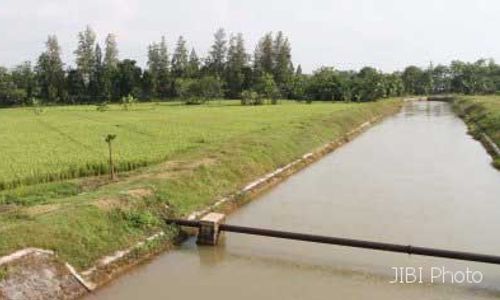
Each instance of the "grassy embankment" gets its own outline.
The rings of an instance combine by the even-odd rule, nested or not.
[[[500,147],[500,96],[463,96],[454,100],[453,104],[456,111],[465,121],[468,125],[471,134],[480,140],[484,138],[480,135],[484,133],[488,135],[494,143]],[[491,150],[494,160],[493,165],[499,169],[500,169],[500,157],[496,156]],[[488,146],[485,142],[485,145],[488,149]]]
[[[152,233],[164,227],[160,217],[167,210],[176,215],[181,215],[206,206],[219,197],[234,192],[248,182],[299,157],[305,153],[327,142],[343,136],[348,131],[374,117],[398,110],[401,102],[396,99],[370,103],[315,103],[310,105],[288,102],[275,106],[243,107],[235,104],[219,105],[214,104],[195,107],[170,104],[139,104],[127,112],[114,105],[110,111],[98,112],[90,106],[48,108],[42,115],[35,115],[31,109],[0,109],[0,138],[2,145],[0,164],[0,179],[3,189],[0,193],[0,256],[25,247],[36,247],[55,250],[61,258],[82,269],[90,266],[100,257],[130,246]],[[114,143],[117,164],[122,171],[145,165],[149,166],[118,174],[120,178],[112,183],[106,176],[73,178],[106,172],[107,149],[102,136],[109,133],[118,134]]]

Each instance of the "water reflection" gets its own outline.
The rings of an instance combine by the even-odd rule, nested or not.
[[[403,107],[402,113],[406,117],[419,116],[434,117],[438,117],[444,115],[448,115],[453,114],[449,108],[449,104],[445,102],[434,102],[422,101],[418,102],[410,101]]]

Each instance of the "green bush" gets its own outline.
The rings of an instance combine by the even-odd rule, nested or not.
[[[241,94],[241,104],[244,105],[259,105],[263,104],[263,100],[261,96],[255,91],[253,90],[244,90]]]
[[[280,91],[272,75],[267,73],[265,73],[260,77],[258,79],[256,85],[256,90],[258,94],[264,98],[269,99],[272,104],[277,104],[278,102],[278,98],[281,96]]]
[[[129,110],[129,107],[133,105],[137,102],[137,100],[133,95],[129,94],[128,96],[124,97],[122,97],[121,102],[121,104],[124,110]]]
[[[113,213],[114,216],[126,221],[129,227],[136,229],[150,229],[156,227],[160,225],[160,221],[153,213],[147,210],[130,210],[116,209]]]
[[[105,101],[103,102],[98,104],[96,108],[97,111],[102,112],[108,111],[110,108],[107,101]]]
[[[175,83],[175,87],[177,95],[187,104],[202,104],[210,100],[216,99],[222,96],[223,92],[222,81],[215,77],[211,76],[206,76],[199,79],[178,79]]]

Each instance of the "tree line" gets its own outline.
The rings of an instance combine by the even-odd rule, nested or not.
[[[199,57],[194,48],[190,49],[184,37],[179,37],[171,52],[164,37],[148,46],[146,68],[141,68],[133,59],[120,59],[116,38],[113,34],[107,34],[103,49],[97,41],[97,35],[88,25],[78,36],[78,45],[75,51],[75,66],[66,66],[61,59],[61,48],[55,35],[48,36],[45,50],[38,58],[35,64],[25,62],[11,69],[0,67],[0,106],[14,106],[40,104],[100,104],[132,97],[144,101],[155,99],[165,100],[181,98],[190,104],[198,104],[216,98],[241,99],[243,104],[263,104],[267,98],[273,104],[280,98],[301,100],[352,101],[368,101],[407,94],[416,95],[454,93],[473,94],[488,94],[500,91],[500,67],[492,60],[481,59],[473,63],[454,61],[448,66],[441,65],[424,68],[409,66],[401,72],[385,73],[371,67],[365,67],[358,71],[344,71],[329,67],[322,67],[309,74],[303,74],[301,66],[295,67],[292,61],[290,41],[282,32],[265,34],[258,42],[252,56],[248,51],[242,34],[227,35],[224,29],[219,29],[214,35],[214,41],[206,57]]]

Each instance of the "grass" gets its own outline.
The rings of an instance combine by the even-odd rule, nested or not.
[[[97,111],[95,106],[46,107],[43,114],[35,115],[31,108],[21,109],[0,109],[0,139],[2,143],[2,158],[0,162],[0,190],[23,185],[104,174],[108,172],[107,147],[103,138],[108,134],[118,134],[114,143],[117,171],[127,171],[166,160],[175,155],[204,144],[214,144],[223,142],[240,135],[272,127],[284,120],[294,123],[306,118],[321,117],[338,110],[346,109],[349,105],[326,105],[298,106],[287,102],[279,107],[280,113],[276,113],[277,109],[271,106],[243,107],[239,105],[186,107],[174,104],[139,104],[126,111],[119,106],[110,106],[110,111],[103,112]]]
[[[1,266],[0,267],[0,281],[1,281],[7,278],[7,272],[8,272],[6,268]]]
[[[41,116],[36,116],[28,109],[14,109],[0,110],[0,119],[9,121],[0,123],[0,140],[5,141],[7,158],[0,160],[1,179],[8,183],[0,193],[0,256],[25,247],[37,247],[54,250],[63,259],[82,269],[90,266],[99,258],[130,246],[161,228],[171,232],[161,221],[161,217],[167,215],[181,216],[206,206],[224,195],[234,192],[259,176],[284,165],[323,144],[337,138],[373,117],[397,111],[402,103],[397,100],[385,100],[371,103],[321,103],[305,104],[289,102],[274,106],[243,107],[238,105],[223,105],[183,106],[172,104],[140,104],[126,112],[117,107],[102,113],[90,106],[49,108]],[[149,166],[119,174],[119,180],[111,181],[105,177],[86,177],[55,181],[55,179],[84,176],[87,167],[106,163],[106,145],[101,137],[109,132],[118,134],[114,144],[122,171],[146,164]],[[72,173],[72,168],[82,169],[83,173]],[[16,184],[8,179],[13,176],[18,180]]]
[[[486,133],[493,141],[495,144],[500,146],[500,96],[468,96],[466,97],[461,97],[454,102],[454,107],[465,120],[468,123],[471,134],[480,139],[480,133]],[[494,161],[493,164],[500,169],[500,157],[494,157]]]

